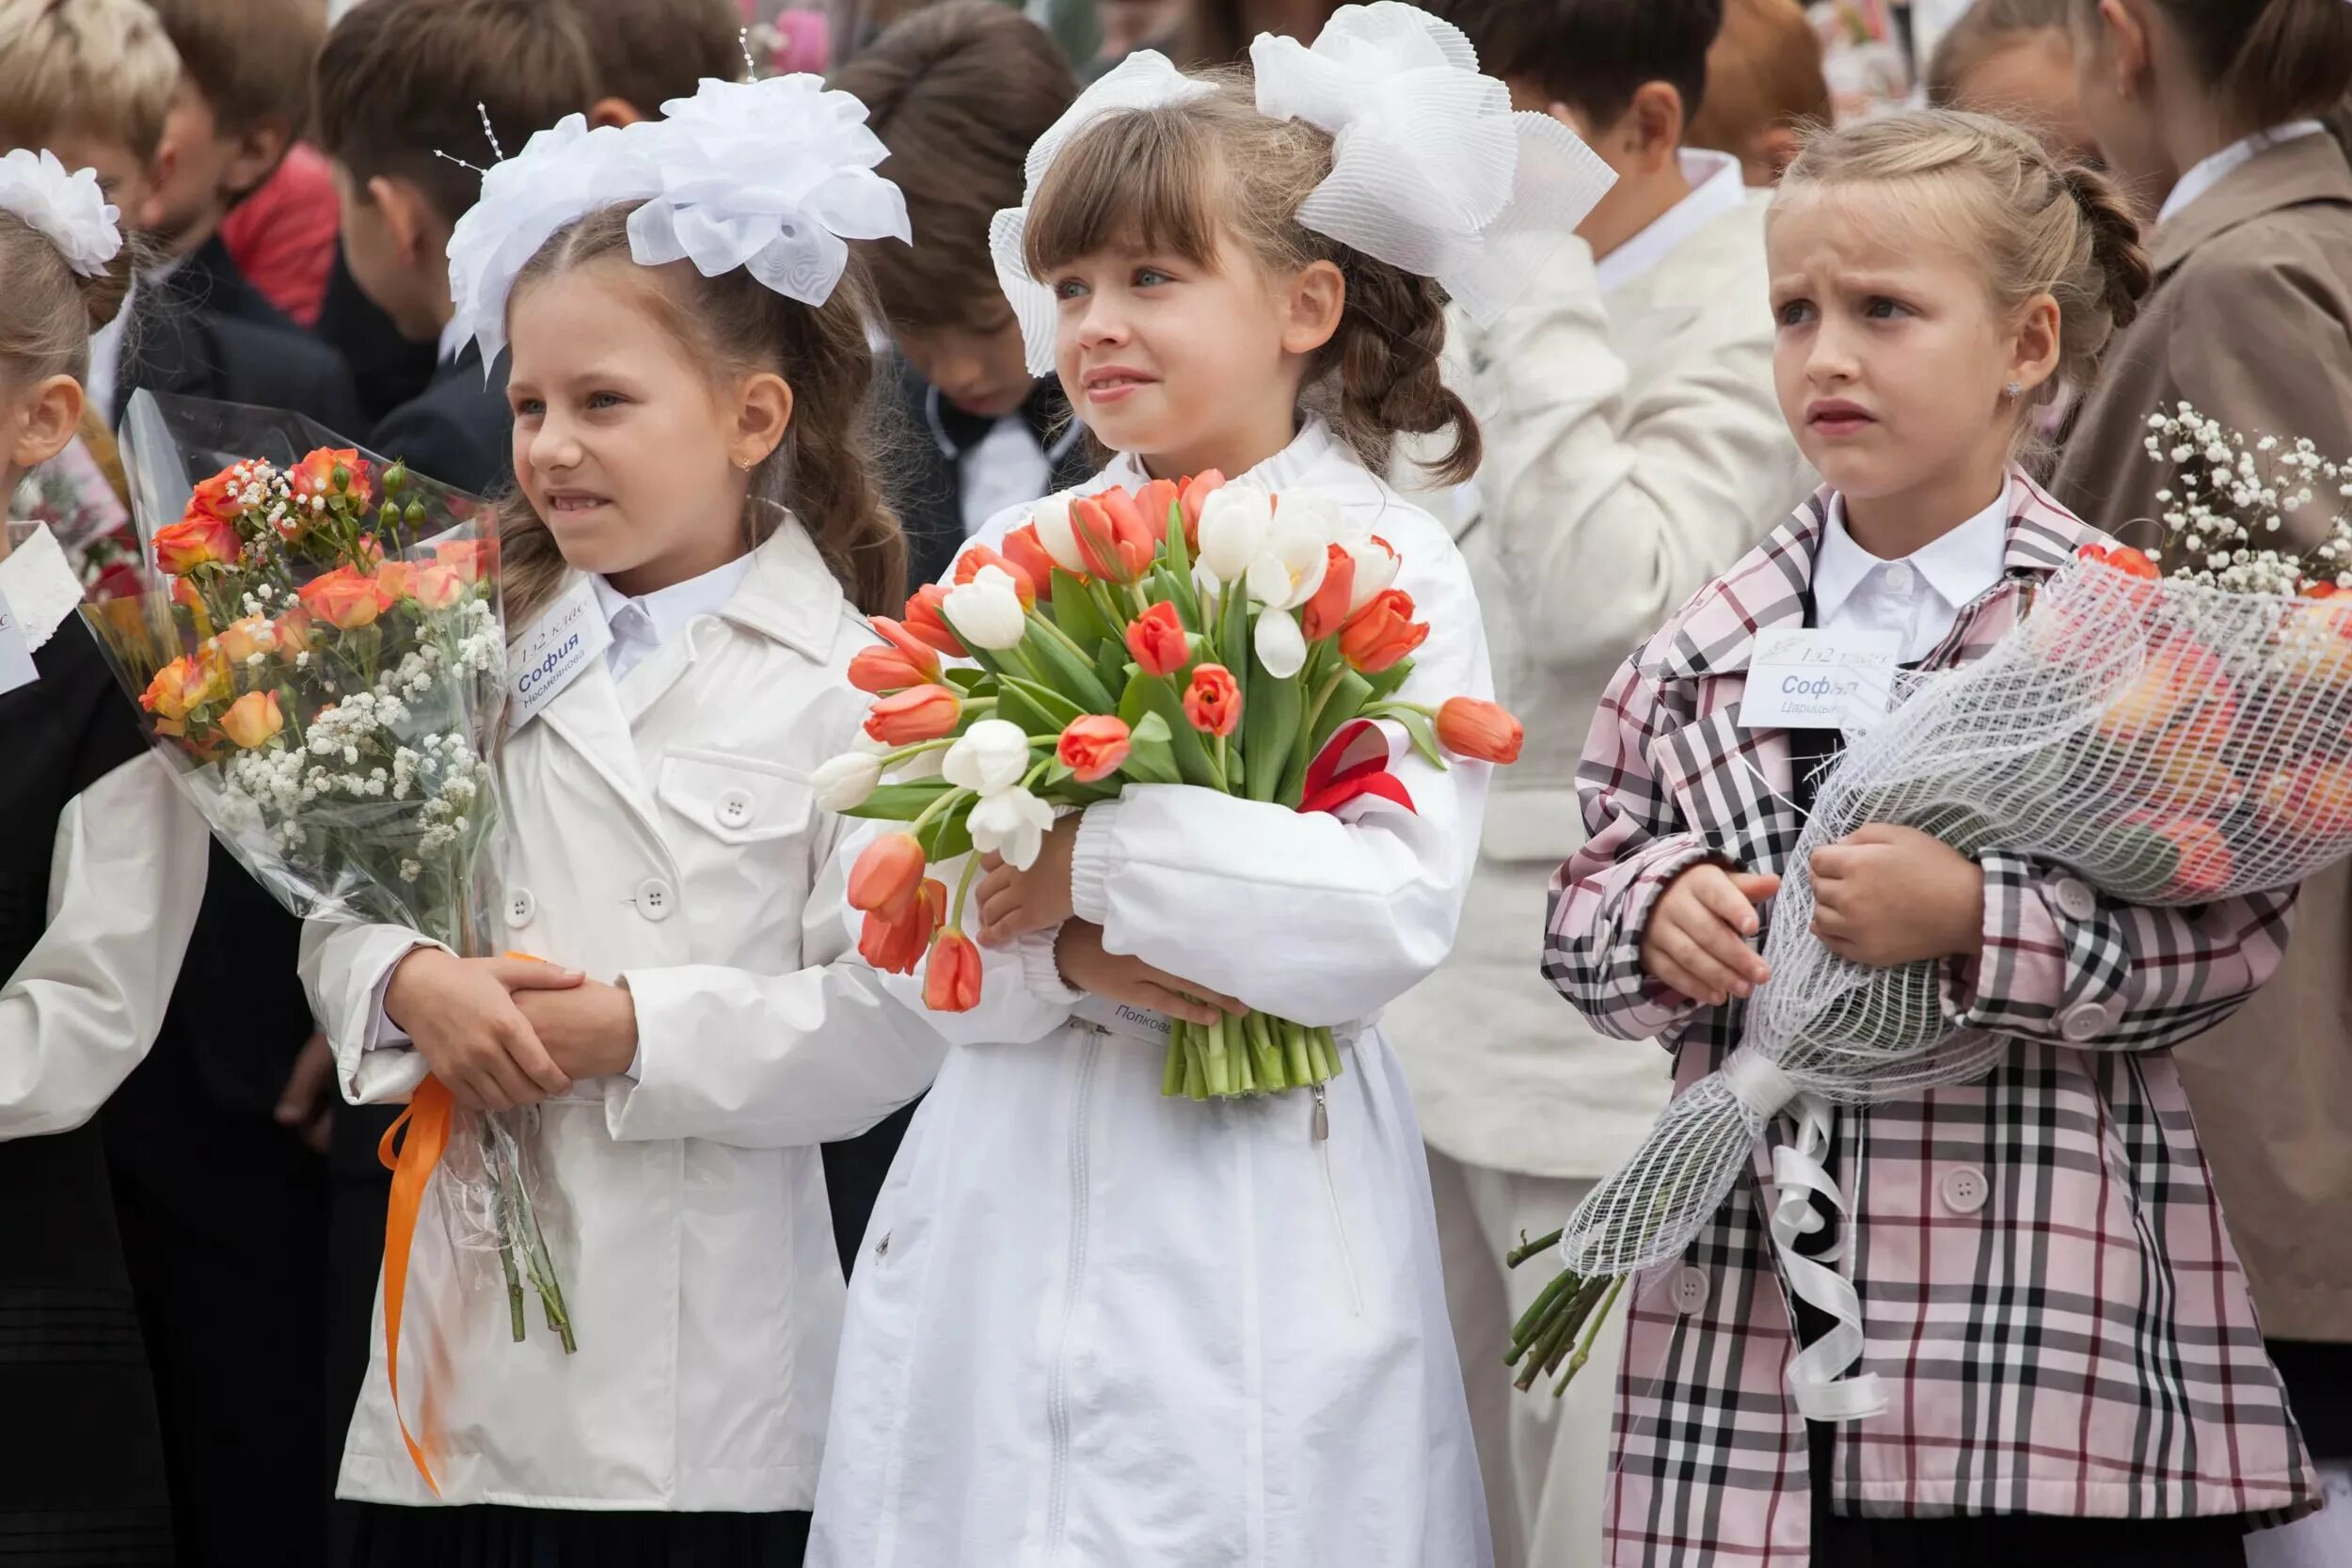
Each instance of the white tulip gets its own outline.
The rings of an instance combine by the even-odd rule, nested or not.
[[[1393,585],[1401,565],[1400,559],[1385,541],[1368,536],[1361,542],[1345,545],[1355,565],[1350,609],[1351,614],[1359,610],[1380,593]]]
[[[999,567],[983,566],[971,582],[948,589],[942,606],[945,616],[964,643],[985,650],[1003,651],[1018,646],[1026,634],[1026,620],[1014,579]]]
[[[852,811],[864,803],[882,781],[881,758],[862,750],[835,756],[818,767],[811,778],[818,807],[825,811],[837,814]]]
[[[1270,499],[1262,491],[1248,485],[1228,485],[1211,494],[1205,501],[1198,530],[1200,566],[1220,584],[1241,581],[1261,551],[1274,516]]]
[[[978,720],[946,751],[941,766],[944,778],[951,784],[989,796],[1019,784],[1030,765],[1030,749],[1027,735],[1019,725],[999,719]]]
[[[1315,531],[1327,543],[1349,544],[1368,531],[1368,525],[1359,523],[1351,525],[1347,512],[1327,495],[1310,491],[1284,494],[1281,498],[1276,515],[1280,521]]]
[[[969,813],[966,824],[977,851],[996,854],[1014,868],[1025,871],[1034,864],[1041,851],[1043,836],[1056,820],[1053,807],[1025,788],[1015,786],[984,797]]]
[[[1273,610],[1293,610],[1304,605],[1320,587],[1327,566],[1328,541],[1310,518],[1292,519],[1287,506],[1277,514],[1261,551],[1248,568],[1248,588],[1251,596]]]
[[[1057,565],[1074,575],[1083,575],[1086,569],[1071,516],[1071,498],[1065,494],[1047,497],[1031,506],[1030,520],[1036,525],[1041,543]]]
[[[1267,608],[1259,616],[1255,626],[1254,643],[1257,658],[1269,674],[1279,679],[1286,679],[1296,674],[1303,667],[1307,653],[1306,642],[1296,619],[1286,610]]]

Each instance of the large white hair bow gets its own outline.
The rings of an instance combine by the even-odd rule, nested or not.
[[[866,125],[865,105],[804,73],[746,84],[707,79],[694,96],[664,103],[665,119],[591,130],[578,115],[534,135],[520,154],[487,170],[480,201],[456,225],[449,246],[453,318],[443,340],[444,353],[479,341],[486,370],[505,345],[504,310],[516,276],[557,230],[596,210],[637,201],[628,225],[631,257],[644,266],[689,260],[707,277],[744,268],[768,288],[815,308],[828,300],[847,267],[850,239],[912,238],[903,196],[874,170],[888,151]]]
[[[1548,116],[1512,111],[1504,84],[1479,73],[1475,50],[1458,27],[1400,0],[1341,7],[1310,49],[1288,38],[1262,34],[1251,45],[1258,111],[1273,119],[1299,119],[1333,135],[1334,170],[1301,205],[1302,225],[1384,262],[1437,280],[1473,320],[1491,325],[1614,182],[1614,172],[1565,127]],[[997,214],[991,239],[999,279],[1023,330],[1030,372],[1042,376],[1055,369],[1056,304],[1051,290],[1030,274],[1021,253],[1029,205],[1054,159],[1072,137],[1104,115],[1184,103],[1217,90],[1177,71],[1164,55],[1136,53],[1089,88],[1031,150],[1024,207]]]
[[[53,243],[74,273],[85,277],[100,277],[122,248],[119,209],[106,201],[93,168],[69,172],[54,152],[18,148],[0,157],[0,210],[10,212]]]

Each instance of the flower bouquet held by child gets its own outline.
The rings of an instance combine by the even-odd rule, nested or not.
[[[850,903],[866,912],[862,947],[881,968],[910,974],[928,948],[927,1005],[939,1011],[966,1011],[977,1003],[981,968],[961,926],[981,850],[1023,871],[1034,864],[1057,811],[1117,799],[1125,784],[1184,784],[1304,812],[1331,812],[1370,795],[1412,808],[1373,723],[1395,721],[1432,766],[1445,767],[1441,751],[1499,765],[1517,759],[1521,726],[1493,703],[1457,695],[1435,708],[1397,699],[1430,627],[1416,621],[1412,597],[1393,587],[1400,560],[1365,520],[1311,490],[1274,495],[1214,473],[1043,501],[997,550],[977,545],[959,560],[953,587],[928,586],[912,600],[907,623],[876,619],[889,645],[860,656],[851,677],[878,698],[865,729],[873,748],[835,758],[819,778],[820,803],[847,814],[907,822],[865,848],[850,878]],[[1202,1100],[1319,1085],[1341,1070],[1333,1033],[1253,1012],[1205,1025],[1172,1020],[1162,1093]],[[930,863],[970,856],[951,899],[924,875]],[[941,657],[969,658],[975,667],[943,671]]]

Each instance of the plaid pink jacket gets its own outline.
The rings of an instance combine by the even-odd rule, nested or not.
[[[1982,958],[1950,968],[1945,1006],[1955,1022],[2016,1037],[2014,1052],[1987,1080],[1842,1116],[1838,1164],[1854,1219],[1845,1263],[1862,1299],[1867,1342],[1862,1367],[1885,1380],[1889,1411],[1838,1430],[1835,1507],[1846,1514],[2032,1513],[2141,1517],[2302,1513],[2316,1506],[2315,1480],[2261,1337],[2168,1047],[2220,1021],[2275,970],[2292,895],[2235,899],[2185,911],[2138,909],[2093,895],[2045,863],[1985,856],[1986,929]],[[1743,1007],[1696,1007],[1645,981],[1637,956],[1648,912],[1667,881],[1701,860],[1781,872],[1800,832],[1787,734],[1744,731],[1738,719],[1751,644],[1760,630],[1798,625],[1829,497],[1826,490],[1675,616],[1620,673],[1597,712],[1579,776],[1588,843],[1555,879],[1545,973],[1600,1029],[1667,1044],[1685,1085],[1714,1068],[1741,1036]],[[1797,1343],[1756,1179],[1720,1210],[1685,1258],[1636,1285],[1617,1410],[1608,1559],[1619,1568],[1808,1568],[1810,1500],[1805,1430],[1782,1384]],[[2018,475],[2003,582],[1963,610],[1931,666],[1976,658],[2015,624],[2034,586],[2098,535]]]

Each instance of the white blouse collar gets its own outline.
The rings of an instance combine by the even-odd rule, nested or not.
[[[1347,450],[1320,416],[1310,416],[1287,448],[1239,476],[1228,476],[1230,482],[1245,482],[1273,494],[1301,484],[1338,450]],[[1139,456],[1126,452],[1119,455],[1102,476],[1104,483],[1133,489],[1151,481]]]

